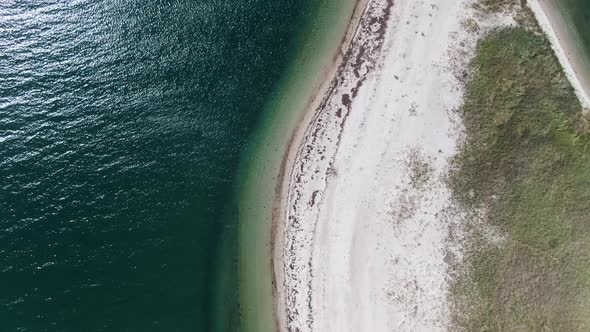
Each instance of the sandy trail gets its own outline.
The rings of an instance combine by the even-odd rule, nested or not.
[[[373,0],[368,2],[334,79],[311,110],[295,137],[287,160],[281,202],[283,212],[276,221],[275,270],[277,285],[277,310],[280,331],[446,331],[450,323],[450,305],[447,299],[450,261],[460,258],[460,247],[448,236],[455,219],[447,212],[450,205],[450,193],[444,181],[449,159],[454,155],[461,130],[460,123],[453,111],[460,106],[465,69],[474,51],[477,39],[486,28],[469,34],[462,23],[473,15],[469,0]],[[510,17],[489,19],[496,24],[511,24]]]

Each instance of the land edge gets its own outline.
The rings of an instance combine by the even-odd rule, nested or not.
[[[272,211],[271,224],[271,238],[270,242],[271,252],[271,267],[272,275],[271,279],[273,314],[275,325],[275,331],[280,331],[279,324],[278,308],[277,269],[282,269],[282,265],[277,266],[277,239],[282,226],[280,220],[285,211],[282,206],[288,190],[288,183],[285,183],[287,167],[295,158],[299,147],[304,137],[305,131],[313,119],[316,110],[320,105],[337,79],[339,69],[346,60],[345,56],[352,43],[353,38],[359,28],[363,14],[370,0],[355,0],[354,9],[349,21],[345,34],[336,50],[331,62],[328,67],[324,69],[320,83],[315,94],[310,97],[305,107],[305,110],[303,115],[289,137],[281,162],[276,182]]]
[[[585,86],[580,77],[577,59],[569,57],[568,54],[572,54],[574,47],[567,32],[557,24],[555,15],[562,15],[557,12],[552,12],[544,0],[528,0],[527,5],[531,10],[534,15],[537,22],[550,42],[551,46],[575,92],[583,108],[590,108],[590,97],[588,93],[590,86]]]

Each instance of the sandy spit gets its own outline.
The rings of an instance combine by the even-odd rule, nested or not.
[[[462,129],[456,110],[461,103],[467,66],[474,53],[477,40],[489,29],[515,23],[510,16],[478,17],[471,6],[475,0],[369,0],[360,5],[346,45],[333,75],[326,82],[294,137],[286,160],[277,213],[274,222],[274,267],[276,286],[277,319],[281,331],[446,331],[450,329],[449,275],[450,263],[461,258],[461,246],[449,235],[457,221],[449,211],[451,205],[450,192],[444,180],[451,159],[456,152]]]

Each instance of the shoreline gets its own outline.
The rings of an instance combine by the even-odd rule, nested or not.
[[[276,309],[280,331],[371,331],[406,330],[442,331],[450,325],[449,280],[450,260],[461,260],[461,245],[452,241],[451,229],[457,222],[449,212],[450,193],[444,181],[450,160],[456,152],[462,126],[453,111],[462,103],[464,71],[475,51],[476,43],[487,29],[515,24],[512,17],[491,17],[478,33],[467,32],[463,20],[472,17],[471,0],[452,2],[429,0],[420,2],[406,1],[368,0],[337,72],[310,106],[291,141],[287,156],[283,160],[283,177],[273,220],[273,261]]]
[[[300,47],[267,105],[260,123],[247,149],[243,152],[241,164],[239,168],[239,186],[237,190],[239,227],[238,233],[239,263],[239,296],[242,330],[246,332],[273,332],[277,330],[275,311],[274,283],[272,269],[272,218],[274,211],[274,200],[282,167],[284,153],[289,148],[292,135],[300,123],[309,102],[314,96],[331,64],[340,54],[340,41],[346,37],[348,26],[355,7],[356,0],[339,1],[333,0],[322,0],[317,10],[306,24],[296,42]]]
[[[359,61],[366,61],[367,54],[378,53],[378,50],[372,50],[371,46],[377,49],[381,48],[386,27],[386,22],[389,10],[393,4],[392,0],[383,1],[387,4],[384,14],[371,16],[369,12],[379,8],[368,8],[371,3],[379,7],[379,1],[363,0],[358,0],[345,38],[341,44],[339,56],[334,62],[329,72],[313,100],[308,106],[303,119],[294,134],[283,160],[283,167],[280,182],[279,192],[276,197],[276,212],[273,218],[273,260],[274,278],[282,283],[284,287],[277,287],[275,297],[278,302],[276,307],[280,330],[293,330],[293,327],[286,328],[294,321],[289,313],[293,308],[280,300],[294,295],[294,293],[287,295],[284,286],[286,280],[284,267],[285,265],[283,253],[288,236],[280,236],[286,234],[285,225],[281,222],[284,212],[288,210],[286,198],[290,193],[289,178],[294,175],[289,171],[302,153],[301,144],[309,135],[316,136],[317,132],[312,134],[310,131],[318,121],[318,116],[325,108],[331,97],[335,95],[342,84],[344,73],[352,60],[356,60],[355,69],[355,75],[357,79],[354,85],[358,92],[370,69],[362,75],[359,73],[361,65]],[[377,33],[382,38],[376,45],[363,45],[362,38],[358,36],[370,29],[367,20],[367,16],[372,19],[371,24],[380,24]],[[341,135],[347,115],[338,114],[341,121],[339,125]],[[347,113],[349,113],[352,100],[355,96],[349,97],[342,103],[348,108]]]
[[[292,158],[293,148],[300,143],[301,137],[301,132],[305,131],[310,121],[310,119],[314,114],[313,110],[317,108],[328,92],[333,86],[333,82],[342,63],[345,54],[351,42],[352,37],[358,26],[360,15],[364,7],[369,0],[355,0],[355,9],[349,23],[346,35],[342,40],[338,49],[339,51],[326,71],[322,76],[321,83],[307,105],[301,120],[291,134],[289,139],[288,146],[283,155],[278,182],[282,182],[284,179],[285,167]],[[280,199],[275,199],[273,211],[280,214]],[[276,189],[280,193],[283,187],[282,185],[278,185]]]
[[[555,4],[547,0],[528,0],[528,6],[532,11],[538,23],[549,40],[554,51],[559,61],[576,93],[580,102],[584,108],[590,108],[590,82],[581,72],[583,65],[583,61],[575,46],[575,41],[568,29],[563,17],[564,13],[561,13]]]
[[[276,267],[282,263],[282,259],[277,259],[277,255],[276,251],[277,243],[282,243],[278,235],[282,229],[279,220],[283,210],[282,203],[285,175],[285,171],[292,160],[293,147],[298,146],[301,140],[300,132],[306,129],[313,114],[310,110],[316,109],[327,92],[331,87],[339,69],[344,61],[346,52],[350,46],[353,37],[358,27],[366,3],[371,0],[354,0],[354,10],[351,16],[346,33],[339,45],[337,54],[333,57],[332,62],[325,71],[316,92],[310,99],[306,106],[302,117],[290,137],[282,158],[280,169],[275,190],[275,198],[273,202],[273,208],[271,226],[271,258],[272,274],[274,313],[279,332],[281,324],[279,317],[276,313],[279,307],[278,300],[280,287],[277,282],[277,274]]]
[[[288,145],[283,156],[279,176],[277,180],[276,193],[273,205],[272,229],[271,234],[271,258],[273,282],[273,294],[275,313],[275,318],[278,324],[278,330],[283,331],[286,324],[278,312],[286,309],[281,307],[279,299],[283,295],[278,281],[283,279],[282,268],[284,263],[280,251],[276,249],[283,247],[285,238],[280,236],[280,232],[284,232],[284,226],[280,220],[285,211],[284,202],[287,187],[285,187],[286,173],[288,165],[292,165],[296,155],[296,150],[300,145],[304,135],[312,120],[316,110],[334,87],[335,81],[342,66],[346,61],[348,51],[351,46],[354,37],[360,25],[363,13],[367,4],[371,0],[355,0],[354,10],[349,22],[346,33],[339,46],[337,55],[333,58],[332,62],[324,74],[317,91],[307,104],[302,118],[290,137]]]

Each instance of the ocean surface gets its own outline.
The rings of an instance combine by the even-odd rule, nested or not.
[[[586,0],[554,0],[560,2],[561,2],[561,7],[570,20],[574,28],[577,32],[581,45],[589,58],[590,56],[590,1]]]
[[[586,0],[551,0],[552,7],[556,9],[560,15],[565,26],[564,32],[567,33],[567,39],[573,42],[573,47],[570,54],[575,65],[578,76],[583,86],[588,90],[590,86],[590,1]],[[585,92],[590,93],[590,91]]]
[[[296,37],[314,11],[313,0],[8,0],[0,2],[0,331],[81,331],[237,331],[239,323],[236,228],[236,173],[240,157],[260,118],[265,104],[297,48]]]

